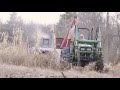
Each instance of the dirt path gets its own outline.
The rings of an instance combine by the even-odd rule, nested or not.
[[[102,73],[98,73],[94,71],[88,71],[90,72],[84,71],[80,71],[72,70],[64,71],[62,76],[62,74],[60,71],[56,71],[49,69],[48,69],[32,68],[20,66],[8,65],[0,65],[0,78],[64,78],[63,76],[65,76],[67,78],[117,78],[115,77],[112,75],[111,75],[104,73],[100,74]]]

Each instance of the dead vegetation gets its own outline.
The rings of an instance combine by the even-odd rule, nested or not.
[[[112,72],[108,73],[100,73],[93,71],[88,71],[90,72],[83,70],[82,71],[80,70],[70,69],[65,71],[61,71],[47,68],[45,70],[45,68],[43,69],[39,67],[40,68],[36,67],[32,67],[18,66],[14,65],[0,64],[0,78],[119,78],[119,73],[118,76],[116,72],[115,74],[117,75],[115,77],[114,74]]]
[[[34,53],[31,53],[29,47],[28,43],[24,42],[22,36],[23,33],[22,30],[19,29],[13,32],[13,38],[12,36],[13,41],[12,43],[8,42],[8,37],[10,36],[6,33],[0,33],[2,42],[0,42],[0,65],[1,63],[0,72],[0,77],[46,77],[44,78],[55,77],[59,77],[66,78],[73,77],[77,78],[92,77],[90,78],[98,77],[102,78],[103,77],[120,77],[120,72],[119,67],[120,69],[120,64],[116,65],[109,64],[105,64],[104,72],[102,73],[95,72],[94,69],[95,63],[91,63],[83,68],[81,67],[72,67],[72,65],[62,61],[63,62],[58,61],[53,52],[45,54],[41,54],[38,48],[38,40],[36,35],[35,44],[35,48],[36,46]],[[49,75],[48,73],[50,73],[52,72],[57,74],[52,74],[52,76],[46,76]],[[40,72],[43,73],[47,72],[47,73],[47,75],[41,75]],[[36,74],[38,71],[38,75],[37,76],[33,75],[35,71]],[[24,68],[22,67],[25,66],[24,69],[21,70],[20,68]],[[42,70],[44,67],[44,72],[42,72]],[[29,71],[30,70],[30,71],[31,72],[26,74],[26,72],[29,72]],[[19,70],[17,71],[17,65]],[[9,66],[11,65],[16,65],[14,66]],[[38,68],[37,69],[31,69],[34,68]],[[30,68],[32,68],[28,69],[28,66]],[[6,64],[8,64],[7,65],[3,65]],[[8,65],[8,67],[6,66]],[[16,69],[14,69],[15,67]],[[25,72],[24,70],[25,68]],[[14,75],[15,72],[15,76]],[[11,67],[13,68],[10,68]],[[17,73],[17,76],[16,74]],[[4,76],[1,76],[2,75]]]
[[[63,69],[69,66],[65,63],[61,63],[56,59],[54,54],[53,52],[45,54],[43,54],[39,51],[39,47],[38,43],[39,45],[37,34],[36,35],[35,42],[34,47],[35,45],[35,50],[32,54],[31,52],[29,47],[28,47],[29,45],[25,42],[23,40],[23,36],[22,38],[23,31],[19,29],[15,30],[14,29],[12,40],[13,38],[13,42],[11,43],[8,42],[8,34],[4,33],[1,33],[2,41],[0,44],[0,63],[5,63],[7,64],[18,65],[32,67],[50,68],[55,69]]]

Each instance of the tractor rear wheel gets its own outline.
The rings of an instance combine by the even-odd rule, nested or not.
[[[104,67],[103,58],[102,58],[98,60],[97,61],[95,66],[95,70],[99,72],[102,72]]]

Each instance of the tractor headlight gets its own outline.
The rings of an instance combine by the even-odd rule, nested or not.
[[[85,48],[80,48],[81,51],[85,51]]]
[[[87,48],[87,51],[91,51],[92,49],[91,48]]]

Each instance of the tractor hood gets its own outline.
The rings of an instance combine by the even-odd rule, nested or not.
[[[102,41],[94,40],[79,40],[78,43],[89,44],[96,44]]]
[[[84,44],[78,44],[79,47],[85,47],[92,48],[92,45]]]
[[[98,40],[100,41],[96,40],[79,40],[78,42],[78,46],[81,47],[88,47],[92,48],[94,44],[98,44],[102,41]],[[96,46],[100,48],[102,47],[100,46]]]

